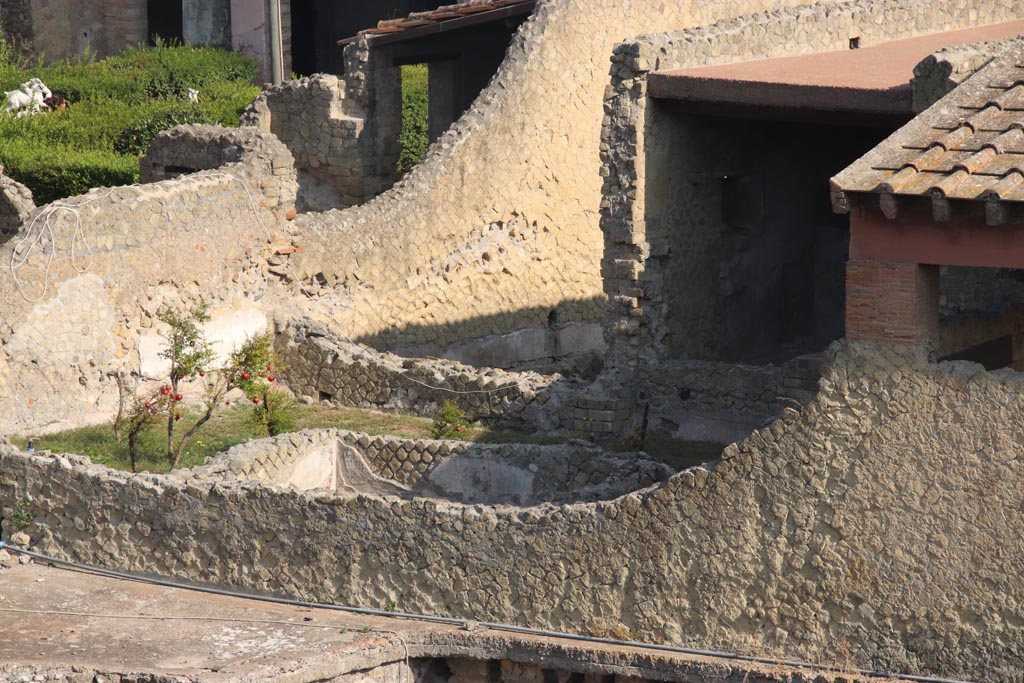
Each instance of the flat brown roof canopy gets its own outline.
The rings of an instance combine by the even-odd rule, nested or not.
[[[862,48],[744,62],[732,64],[655,72],[649,76],[649,92],[652,97],[673,102],[674,108],[695,113],[796,118],[842,116],[908,120],[913,114],[910,81],[915,66],[929,55],[945,47],[1004,39],[1024,33],[1024,21],[1016,21],[886,42]]]

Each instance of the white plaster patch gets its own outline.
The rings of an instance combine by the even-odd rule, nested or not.
[[[231,353],[238,348],[248,339],[267,330],[267,317],[263,310],[254,304],[237,304],[212,310],[211,319],[204,327],[206,338],[211,342],[215,355],[214,364],[218,366],[226,365]],[[169,361],[159,355],[166,342],[163,336],[155,331],[140,337],[139,344],[140,369],[144,376],[159,377],[166,375],[169,370]]]
[[[284,483],[295,487],[301,490],[326,489],[331,490],[335,489],[337,484],[336,469],[336,460],[337,448],[334,443],[327,447],[314,450],[310,452],[296,461],[292,470]]]

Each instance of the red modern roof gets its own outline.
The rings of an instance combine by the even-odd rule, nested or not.
[[[915,66],[924,58],[943,47],[1002,39],[1024,33],[1024,20],[932,34],[854,49],[652,73],[649,79],[650,95],[657,98],[710,104],[758,107],[910,115],[912,111],[910,83]]]
[[[375,42],[386,42],[380,38],[397,34],[403,34],[400,39],[404,39],[483,22],[532,12],[537,0],[463,0],[456,4],[441,6],[434,10],[413,13],[403,18],[378,21],[377,27],[361,31],[355,36],[339,41],[340,46],[354,41],[359,36],[365,35]],[[390,40],[399,39],[397,35]]]

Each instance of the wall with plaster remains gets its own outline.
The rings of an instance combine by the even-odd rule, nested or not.
[[[1005,416],[1024,412],[1024,379],[1009,371],[988,373],[969,363],[930,365],[917,356],[863,345],[837,346],[816,401],[725,451],[720,461],[679,473],[665,483],[606,502],[524,507],[464,505],[441,500],[295,491],[254,483],[220,482],[212,486],[198,470],[161,475],[116,473],[73,456],[31,456],[8,447],[0,451],[0,505],[8,516],[16,501],[29,501],[34,519],[26,530],[46,553],[108,567],[184,578],[329,601],[376,606],[392,601],[401,609],[587,632],[623,626],[644,639],[988,681],[1019,680],[1024,634],[1018,617],[1024,596],[1018,569],[1024,562],[1024,493],[1018,485],[1024,465],[1024,425]]]
[[[0,247],[0,261],[15,266],[0,273],[0,287],[6,294],[0,302],[0,426],[4,431],[36,429],[103,419],[112,413],[117,390],[112,373],[138,371],[147,349],[159,345],[157,314],[163,307],[190,307],[205,298],[219,318],[255,309],[265,289],[265,277],[259,268],[272,233],[285,234],[284,212],[294,204],[295,178],[290,154],[278,140],[259,131],[195,126],[164,133],[146,163],[152,166],[174,165],[175,149],[201,146],[211,153],[216,149],[225,165],[176,179],[135,186],[98,189],[33,210],[18,236]]]
[[[322,489],[395,495],[410,499],[417,497],[436,498],[465,503],[533,505],[543,502],[562,503],[611,499],[667,479],[673,470],[641,453],[614,453],[582,441],[556,445],[512,444],[488,444],[366,435],[342,430],[309,430],[239,445],[192,472],[197,479],[291,485],[301,490]]]

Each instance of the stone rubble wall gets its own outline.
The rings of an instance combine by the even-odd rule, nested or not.
[[[104,419],[114,414],[117,392],[113,374],[139,372],[146,344],[156,337],[160,325],[155,318],[164,307],[189,308],[202,299],[228,318],[243,309],[258,308],[266,286],[259,259],[271,236],[287,233],[284,214],[294,203],[294,172],[287,149],[270,135],[251,129],[240,131],[188,126],[162,135],[156,146],[169,152],[176,140],[206,141],[212,146],[221,134],[241,151],[237,160],[217,169],[145,185],[95,189],[86,194],[39,207],[30,214],[21,233],[0,247],[0,262],[16,266],[0,271],[0,288],[7,293],[0,302],[0,431],[52,429]]]
[[[1024,632],[1018,618],[1024,594],[1018,571],[1024,562],[1024,492],[1018,484],[1024,467],[1024,425],[1011,417],[1024,412],[1024,378],[1007,370],[988,374],[972,363],[930,364],[912,353],[860,344],[835,348],[817,400],[725,450],[720,461],[681,472],[661,485],[606,502],[526,507],[463,505],[436,500],[299,492],[248,482],[208,483],[183,470],[167,475],[117,473],[75,456],[30,455],[5,446],[0,453],[0,506],[6,519],[17,502],[29,501],[34,519],[25,530],[41,552],[111,568],[176,577],[318,600],[375,606],[393,602],[399,609],[583,632],[615,626],[652,641],[1005,683],[1020,679]]]
[[[446,400],[456,400],[471,420],[484,419],[546,431],[558,430],[566,421],[570,396],[577,384],[559,375],[542,375],[531,372],[508,372],[493,368],[483,370],[452,361],[428,358],[408,359],[380,352],[337,336],[308,319],[294,319],[278,331],[277,347],[286,367],[282,377],[294,394],[317,401],[326,400],[342,405],[399,411],[431,417]]]
[[[347,90],[346,82],[332,75],[317,74],[311,77],[267,88],[242,114],[241,126],[254,126],[274,134],[289,148],[299,169],[332,187],[344,203],[350,205],[362,203],[388,188],[394,180],[393,170],[386,182],[377,181],[380,175],[374,156],[373,137],[377,129],[367,124],[365,103],[357,102]]]
[[[300,215],[298,222],[304,249],[290,263],[295,279],[325,293],[306,305],[309,315],[379,349],[429,344],[442,347],[457,341],[546,326],[553,312],[560,323],[600,320],[606,308],[600,261],[603,243],[599,220],[601,205],[601,126],[611,53],[622,38],[652,31],[707,24],[726,17],[794,3],[756,0],[728,3],[599,0],[583,3],[567,0],[542,0],[513,40],[502,66],[468,111],[431,146],[426,159],[386,193],[356,208]],[[374,62],[372,47],[362,66],[345,70],[346,98],[377,102],[377,114],[366,121],[381,118],[398,82],[390,65]],[[354,42],[345,55],[363,55],[364,46]]]
[[[31,190],[22,184],[4,175],[2,166],[0,168],[0,240],[5,240],[16,234],[22,227],[28,217],[36,207],[33,198]]]
[[[997,56],[1005,51],[1020,47],[1024,42],[1020,36],[1001,40],[954,46],[942,49],[925,58],[914,68],[914,76],[911,80],[914,112],[921,112],[928,108]]]
[[[857,0],[845,3],[826,3],[769,10],[759,14],[728,18],[701,27],[641,37],[618,46],[613,56],[612,81],[607,94],[601,145],[601,174],[604,179],[601,223],[604,239],[602,269],[609,305],[605,325],[609,356],[607,365],[618,383],[641,384],[654,374],[663,354],[665,302],[663,282],[667,274],[658,272],[651,258],[651,236],[645,223],[648,181],[645,175],[646,140],[657,137],[658,121],[647,94],[647,74],[652,71],[685,68],[848,48],[850,38],[859,37],[861,46],[922,34],[1019,19],[1019,9],[1012,0],[988,0],[982,3],[967,3],[962,0]]]

